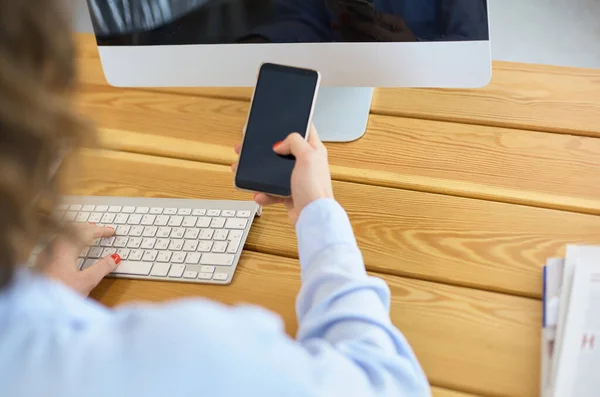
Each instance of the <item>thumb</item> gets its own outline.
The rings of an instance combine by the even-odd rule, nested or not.
[[[300,134],[296,133],[291,133],[283,142],[279,142],[274,145],[273,149],[277,154],[284,155],[292,155],[297,158],[310,149],[309,145],[306,141]]]
[[[116,269],[116,268],[121,261],[121,257],[117,254],[113,254],[113,255],[105,257],[93,264],[93,265],[82,271],[82,273],[86,280],[93,288],[107,275]]]

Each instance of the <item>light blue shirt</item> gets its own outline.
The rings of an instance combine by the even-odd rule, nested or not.
[[[406,339],[391,322],[389,314],[390,290],[382,280],[368,276],[349,221],[343,209],[334,200],[320,200],[303,209],[297,224],[302,283],[296,306],[299,327],[296,339],[288,337],[278,316],[263,309],[249,306],[228,307],[215,302],[193,299],[160,305],[135,305],[109,309],[91,300],[87,300],[57,283],[26,271],[19,271],[10,287],[0,293],[0,394],[4,397],[161,396],[306,397],[359,396],[431,396],[428,382]]]

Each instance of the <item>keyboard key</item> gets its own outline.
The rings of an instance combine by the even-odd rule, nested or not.
[[[135,212],[136,208],[132,206],[124,206],[121,212],[128,214],[131,214]]]
[[[173,263],[182,263],[185,261],[186,253],[182,252],[174,252],[172,256],[171,261]]]
[[[126,248],[121,248],[117,250],[117,254],[121,257],[122,260],[126,260],[129,258],[130,250]]]
[[[182,250],[183,246],[184,240],[176,239],[175,240],[171,240],[171,242],[169,246],[169,250],[174,251],[178,251]]]
[[[232,230],[230,231],[229,232],[228,239],[231,240],[237,239],[241,239],[243,235],[243,231],[239,230]]]
[[[158,228],[154,226],[146,226],[145,228],[144,226],[143,237],[153,237],[156,235]]]
[[[78,258],[77,264],[77,268],[80,269],[81,269],[82,266],[85,260],[86,259],[81,258],[79,260]]]
[[[206,210],[204,209],[194,209],[192,213],[193,216],[204,216],[206,214]]]
[[[135,249],[140,248],[141,242],[142,244],[142,239],[138,237],[131,237],[129,240],[127,247],[127,248],[131,248]]]
[[[214,230],[210,229],[203,229],[200,231],[199,238],[199,239],[204,240],[208,240],[212,239],[214,232]]]
[[[206,273],[210,273],[210,274],[214,273],[214,272],[216,268],[213,266],[202,266],[200,270],[200,272]]]
[[[159,215],[163,213],[163,208],[157,207],[152,207],[149,212],[151,214],[155,215]]]
[[[138,214],[147,214],[150,210],[150,208],[148,207],[138,207],[135,209],[135,213]]]
[[[221,216],[226,217],[235,217],[235,213],[237,213],[233,210],[223,210]]]
[[[179,264],[175,264],[173,265],[172,265],[169,272],[168,277],[175,278],[181,278],[185,270],[185,265]]]
[[[84,261],[84,263],[80,266],[81,270],[84,270],[94,265],[97,261],[96,259],[88,259]]]
[[[221,211],[219,210],[208,210],[207,212],[207,216],[213,217],[217,217],[220,216]]]
[[[176,215],[177,211],[177,209],[175,208],[165,208],[163,212],[164,215]]]
[[[177,215],[181,215],[186,216],[191,214],[192,212],[192,210],[188,208],[181,208],[179,209],[178,210]]]
[[[157,216],[155,221],[154,224],[156,226],[165,226],[168,224],[169,220],[169,216],[164,215],[161,215]]]
[[[142,217],[142,215],[138,214],[133,214],[129,216],[129,218],[127,224],[132,225],[139,225],[141,221]]]
[[[143,255],[142,260],[142,261],[153,262],[156,260],[158,253],[158,251],[152,250],[146,250]]]
[[[113,222],[115,218],[116,214],[112,213],[105,213],[102,217],[101,222],[107,224],[113,223]],[[67,214],[68,216],[68,213]]]
[[[115,240],[115,237],[104,237],[106,238],[102,238],[100,242],[100,246],[105,247],[112,247]]]
[[[100,223],[102,218],[103,213],[99,213],[95,212],[96,213],[92,213],[88,219],[88,222],[95,223]]]
[[[79,257],[86,258],[90,250],[90,247],[86,247],[80,252]]]
[[[217,230],[214,232],[213,239],[217,241],[223,241],[227,240],[228,230],[222,229],[218,230]]]
[[[76,218],[78,213],[73,211],[69,211],[67,212],[66,212],[63,218],[64,221],[69,222],[73,222]]]
[[[212,248],[213,244],[213,242],[211,241],[200,241],[199,245],[198,246],[198,251],[201,252],[210,252]]]
[[[198,279],[207,280],[213,279],[212,278],[213,274],[211,273],[204,273],[200,272],[199,274],[198,272]]]
[[[109,207],[105,205],[97,205],[95,209],[96,212],[100,212],[102,213],[108,211]]]
[[[129,217],[129,215],[127,214],[117,214],[114,220],[114,223],[118,225],[122,225],[126,224]]]
[[[121,236],[117,236],[119,237],[116,237],[114,242],[113,247],[119,248],[123,248],[127,246],[128,241],[128,237]]]
[[[108,210],[108,212],[113,213],[117,213],[121,212],[122,208],[121,206],[110,206]]]
[[[98,247],[92,247],[89,251],[86,257],[98,259],[101,257],[103,248]]]
[[[131,227],[127,225],[121,225],[119,226],[118,226],[115,232],[115,235],[118,236],[128,236],[130,231]]]
[[[103,251],[101,256],[104,257],[112,255],[116,253],[117,251],[117,249],[115,248],[105,248]]]
[[[101,238],[96,238],[98,239],[94,239],[90,245],[91,246],[99,246]]]
[[[88,217],[89,219],[90,213],[88,212],[80,212],[76,217],[75,222],[81,223],[88,222]]]
[[[192,228],[188,228],[190,229],[186,229],[184,237],[186,239],[197,239],[200,231],[200,229]]]
[[[193,227],[195,226],[197,221],[197,217],[191,216],[187,216],[183,219],[182,226],[185,227]]]
[[[168,274],[169,270],[171,266],[169,263],[156,263],[152,268],[150,275],[150,276],[161,277],[166,277]]]
[[[237,239],[233,239],[231,240],[230,240],[227,251],[227,253],[232,254],[238,253],[237,252],[240,246],[241,240]]]
[[[141,224],[144,225],[153,225],[155,221],[156,217],[155,215],[145,215],[142,217]]]
[[[225,281],[228,279],[229,275],[226,273],[214,273],[213,278],[214,280]]]
[[[226,218],[224,218],[218,217],[220,218],[214,218],[212,219],[210,227],[215,229],[219,229],[223,228],[225,224]]]
[[[169,219],[168,226],[173,227],[177,227],[181,226],[183,219],[183,217],[179,216],[173,216]]]
[[[174,228],[171,233],[171,238],[179,239],[184,238],[185,230],[184,228]]]
[[[143,249],[153,249],[156,243],[156,239],[152,238],[144,238],[142,241],[141,246],[139,246]]]
[[[199,260],[200,260],[201,254],[199,253],[194,253],[196,252],[192,253],[187,254],[187,256],[185,262],[187,264],[198,264]]]
[[[238,230],[246,228],[248,221],[247,219],[233,218],[228,218],[225,224],[225,228],[230,229],[238,229]]]
[[[170,242],[170,240],[168,239],[158,239],[156,243],[154,248],[158,250],[167,250],[169,246]]]
[[[227,248],[228,243],[225,241],[218,241],[214,243],[212,251],[216,253],[225,253]]]
[[[194,271],[185,271],[183,275],[183,278],[190,279],[196,279],[198,274],[198,272]]]
[[[237,211],[237,217],[244,218],[249,218],[251,216],[251,212],[249,211]]]
[[[82,211],[87,212],[93,212],[95,209],[95,205],[85,205],[82,207]]]
[[[144,227],[140,226],[133,226],[130,231],[129,234],[129,236],[134,237],[139,237],[143,235],[143,233]]]
[[[144,262],[134,261],[136,262],[128,261],[121,261],[119,265],[113,272],[113,274],[136,275],[141,275],[145,276],[149,275],[153,264],[148,262]]]
[[[199,217],[197,223],[196,222],[196,227],[201,228],[205,228],[209,227],[211,222],[211,218],[205,217]]]
[[[81,211],[82,207],[82,205],[74,204],[73,204],[69,206],[69,210],[72,211]]]
[[[156,237],[163,238],[167,238],[170,236],[172,228],[168,227],[160,227],[157,232]]]
[[[233,265],[234,255],[225,254],[206,253],[202,255],[200,263],[202,265],[230,266]]]
[[[183,251],[196,251],[196,249],[198,246],[198,240],[186,240],[183,246]]]
[[[67,204],[59,204],[56,208],[56,209],[61,211],[65,211],[69,209],[69,205]]]
[[[130,254],[128,259],[133,261],[137,261],[141,260],[142,256],[143,256],[144,252],[143,250],[135,249],[130,251]]]
[[[162,263],[170,262],[172,254],[172,252],[168,251],[160,251],[157,257],[156,261],[159,262],[164,262]]]

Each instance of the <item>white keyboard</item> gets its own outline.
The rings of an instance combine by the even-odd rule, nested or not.
[[[116,253],[121,256],[121,263],[111,275],[115,277],[170,281],[219,284],[230,284],[254,218],[260,215],[261,207],[250,201],[219,201],[183,199],[109,197],[64,197],[54,215],[67,222],[92,223],[113,227],[116,231],[114,237],[99,239],[81,253],[78,265],[83,269],[95,263],[99,258]]]

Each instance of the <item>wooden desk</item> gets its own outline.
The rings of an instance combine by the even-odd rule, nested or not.
[[[385,279],[393,289],[392,318],[412,344],[438,397],[481,396],[537,396],[539,372],[539,337],[541,322],[541,267],[547,257],[564,254],[565,243],[600,243],[600,120],[600,73],[596,71],[501,63],[495,65],[493,84],[484,90],[377,90],[367,136],[354,143],[328,145],[336,196],[348,210],[369,271]],[[249,89],[120,89],[109,87],[104,79],[92,36],[79,36],[80,110],[98,123],[101,150],[83,150],[80,158],[83,172],[72,182],[71,193],[128,196],[249,199],[247,195],[233,190],[228,164],[234,160],[232,145],[239,141],[248,106]],[[134,301],[162,301],[187,296],[203,296],[231,304],[241,302],[258,304],[282,314],[288,334],[295,334],[294,298],[300,285],[295,237],[281,208],[269,208],[255,224],[231,287],[220,287],[106,279],[93,295],[108,306]]]

